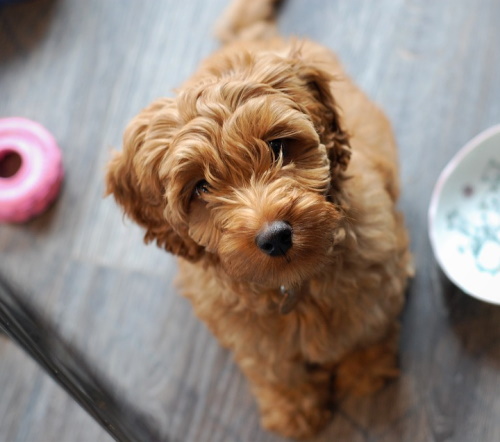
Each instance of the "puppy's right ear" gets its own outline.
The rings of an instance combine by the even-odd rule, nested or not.
[[[189,237],[187,233],[176,231],[168,221],[167,217],[170,209],[165,194],[165,188],[159,176],[161,164],[168,154],[169,147],[174,133],[179,126],[178,116],[174,100],[169,98],[163,98],[154,102],[142,111],[130,122],[125,131],[123,139],[123,151],[114,153],[108,165],[106,176],[106,195],[113,194],[115,199],[119,203],[130,218],[146,229],[144,240],[148,243],[155,240],[159,246],[174,254],[192,261],[199,259],[203,252],[202,248]]]

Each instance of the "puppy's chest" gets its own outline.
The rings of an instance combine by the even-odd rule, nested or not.
[[[312,287],[312,293],[309,285],[293,291],[277,289],[259,293],[241,290],[236,291],[217,283],[213,279],[200,286],[200,279],[184,278],[183,293],[190,300],[196,314],[210,329],[224,346],[238,351],[240,346],[256,346],[255,351],[260,352],[259,348],[266,348],[270,351],[282,353],[284,357],[293,357],[298,353],[313,361],[317,361],[325,357],[330,360],[338,353],[338,343],[345,340],[350,333],[349,324],[340,318],[346,317],[335,310],[332,292],[324,292],[317,288]],[[341,339],[340,334],[344,335]]]

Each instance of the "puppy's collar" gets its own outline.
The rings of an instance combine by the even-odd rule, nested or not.
[[[279,304],[279,314],[285,315],[291,312],[296,306],[300,300],[302,291],[302,287],[296,288],[286,288],[283,284],[280,287],[281,300]]]

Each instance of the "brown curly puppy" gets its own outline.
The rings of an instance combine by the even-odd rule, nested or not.
[[[332,398],[348,393],[366,394],[380,388],[386,379],[397,376],[396,362],[399,314],[403,304],[403,294],[410,269],[407,234],[400,214],[394,209],[398,193],[397,155],[391,128],[383,113],[347,78],[332,52],[310,41],[290,42],[272,37],[272,0],[239,1],[233,6],[220,30],[224,40],[235,40],[203,63],[199,71],[180,89],[177,98],[161,98],[142,111],[125,130],[123,151],[114,155],[107,174],[107,187],[128,215],[146,229],[145,241],[152,241],[180,257],[180,282],[184,295],[190,299],[196,312],[224,346],[231,349],[257,397],[264,427],[290,437],[307,438],[321,429],[329,418]]]

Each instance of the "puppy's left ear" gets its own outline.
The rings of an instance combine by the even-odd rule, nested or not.
[[[330,165],[332,177],[336,177],[347,168],[351,154],[348,133],[344,130],[340,113],[331,90],[331,85],[337,80],[331,75],[325,71],[316,63],[299,60],[296,66],[297,74],[313,99],[305,103],[307,110],[313,121],[321,142],[326,147],[330,161]]]
[[[160,176],[160,170],[165,158],[169,155],[171,139],[177,128],[177,113],[174,100],[167,98],[157,100],[140,112],[128,125],[123,138],[123,150],[115,153],[108,165],[106,177],[107,194],[112,194],[128,216],[145,229],[145,242],[156,241],[157,245],[174,254],[192,261],[198,260],[203,255],[203,248],[194,242],[188,235],[186,227],[174,228],[170,221],[173,209],[167,201],[165,183]]]

